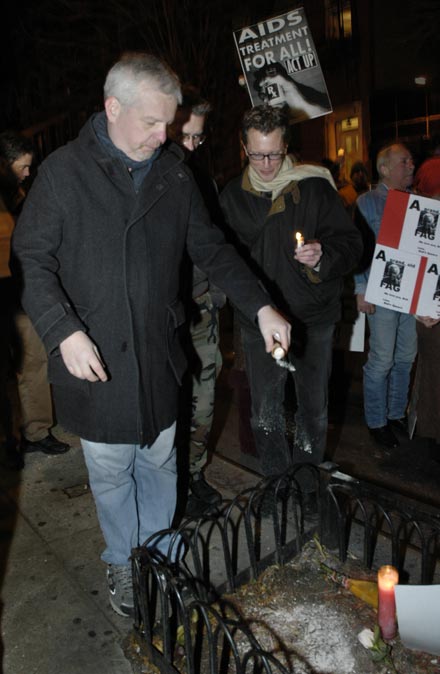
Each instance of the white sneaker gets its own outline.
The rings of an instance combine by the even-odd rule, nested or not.
[[[126,617],[132,617],[134,613],[133,586],[131,569],[131,565],[108,565],[107,572],[107,579],[109,591],[109,597],[110,603],[114,611],[121,616]]]

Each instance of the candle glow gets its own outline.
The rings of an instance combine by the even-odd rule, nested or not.
[[[399,578],[397,569],[390,565],[385,565],[380,568],[378,572],[378,622],[382,635],[383,639],[391,639],[396,635],[397,631],[395,596],[394,587],[398,582]]]
[[[279,342],[275,342],[275,344],[273,348],[271,353],[273,358],[278,361],[286,356],[286,352]]]
[[[296,232],[295,236],[296,240],[296,247],[299,248],[303,246],[304,244],[304,238],[301,232]]]

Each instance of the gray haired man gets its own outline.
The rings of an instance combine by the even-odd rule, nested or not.
[[[288,348],[290,326],[270,305],[267,295],[261,291],[254,277],[211,223],[198,190],[177,146],[163,148],[168,126],[172,123],[181,95],[179,80],[166,64],[150,54],[127,53],[109,70],[104,89],[104,111],[92,116],[74,141],[56,151],[43,163],[26,202],[14,236],[14,247],[24,279],[23,303],[48,351],[50,375],[59,423],[80,437],[106,548],[101,558],[107,563],[111,606],[122,615],[131,615],[133,606],[129,559],[132,548],[147,541],[148,547],[168,555],[169,540],[156,534],[171,525],[176,499],[176,467],[174,441],[179,385],[187,364],[179,342],[179,329],[185,319],[180,293],[179,272],[184,250],[259,326],[268,352],[272,348],[276,332]]]

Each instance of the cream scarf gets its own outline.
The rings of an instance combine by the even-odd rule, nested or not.
[[[319,177],[328,180],[334,189],[337,189],[333,179],[329,170],[321,166],[309,164],[294,164],[291,158],[287,155],[284,160],[278,173],[272,181],[266,182],[261,179],[253,168],[249,164],[249,178],[252,188],[258,192],[272,192],[272,202],[277,198],[288,184],[292,182],[298,182],[304,179],[314,177]]]

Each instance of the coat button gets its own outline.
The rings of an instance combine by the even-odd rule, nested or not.
[[[124,341],[123,343],[122,341],[121,348],[121,352],[126,352],[128,346],[126,341]]]

